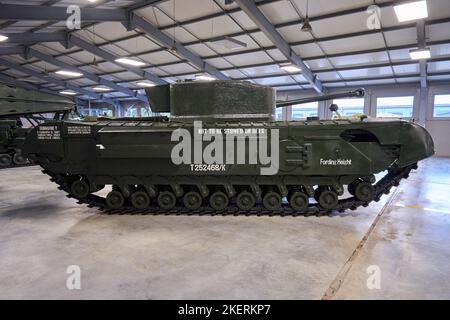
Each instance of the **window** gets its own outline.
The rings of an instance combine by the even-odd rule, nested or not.
[[[283,119],[283,109],[285,108],[276,108],[275,112],[276,120],[277,121],[282,121]]]
[[[296,120],[305,119],[309,117],[317,117],[318,115],[318,102],[311,102],[313,103],[309,103],[297,105],[293,105],[292,108],[292,120]]]
[[[450,118],[450,95],[435,95],[434,98],[433,117],[441,118],[445,117],[446,118]]]
[[[135,106],[128,108],[125,115],[127,117],[149,117],[153,116],[153,115],[152,111],[148,108],[141,106]]]
[[[412,118],[413,114],[414,96],[407,96],[403,97],[393,97],[377,98],[377,117],[389,117]]]
[[[113,117],[114,115],[114,113],[112,109],[104,108],[99,109],[97,108],[91,108],[90,112],[88,107],[84,107],[83,109],[80,109],[80,113],[84,116],[89,116],[87,115],[94,116],[106,116]]]
[[[337,104],[339,108],[339,113],[343,116],[351,116],[357,114],[363,114],[364,112],[364,98],[358,98],[356,99],[337,99],[333,100],[333,104]]]
[[[138,108],[136,107],[132,107],[128,109],[125,114],[126,117],[138,117]]]
[[[153,116],[153,115],[152,111],[148,108],[141,108],[141,117],[149,117]]]

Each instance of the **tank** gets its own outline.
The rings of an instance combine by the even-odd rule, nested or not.
[[[28,165],[32,163],[22,154],[21,148],[25,140],[26,135],[30,132],[33,127],[46,120],[42,114],[50,113],[57,117],[61,117],[74,108],[74,104],[71,100],[45,93],[31,91],[0,84],[0,169]],[[31,127],[25,128],[22,120],[26,121]]]
[[[279,102],[275,101],[275,92],[272,88],[238,81],[213,81],[209,82],[182,82],[145,89],[153,112],[171,112],[168,118],[105,119],[93,122],[52,121],[40,125],[28,134],[24,148],[27,155],[42,167],[59,188],[80,203],[112,213],[139,212],[143,213],[210,214],[265,214],[298,215],[323,214],[366,206],[386,194],[414,169],[418,162],[435,154],[432,138],[423,127],[411,121],[372,119],[365,117],[299,121],[274,121],[275,108],[316,100],[328,100],[334,97],[363,96],[364,89],[334,95]]]

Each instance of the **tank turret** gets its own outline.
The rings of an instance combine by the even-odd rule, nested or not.
[[[239,81],[186,81],[146,88],[146,93],[153,112],[162,113],[171,113],[171,121],[207,120],[250,121],[275,121],[275,108],[283,107],[317,101],[331,100],[341,98],[363,97],[365,93],[364,88],[345,92],[281,101],[276,101],[276,91],[270,87]]]
[[[188,121],[193,119],[210,120],[216,119],[225,120],[233,120],[244,119],[247,121],[273,121],[275,118],[275,90],[270,87],[252,84],[247,82],[235,81],[210,81],[206,82],[202,81],[188,81],[147,88],[146,91],[149,102],[153,112],[170,112],[171,116],[171,120]]]

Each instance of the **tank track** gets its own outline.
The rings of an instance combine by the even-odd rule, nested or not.
[[[0,170],[2,170],[14,168],[18,168],[34,166],[37,165],[32,163],[29,163],[21,165],[13,164],[7,167],[0,167]]]
[[[69,183],[65,182],[61,175],[45,170],[41,172],[50,176],[50,181],[57,183],[59,189],[67,193],[67,197],[76,199],[78,203],[86,205],[90,208],[96,208],[100,211],[106,214],[121,214],[182,215],[236,215],[278,216],[315,216],[328,215],[334,212],[343,212],[347,210],[355,210],[360,207],[366,207],[373,201],[378,202],[384,194],[389,194],[392,187],[398,186],[401,180],[409,177],[410,171],[417,168],[417,163],[403,168],[394,167],[389,169],[387,174],[374,185],[375,195],[372,201],[367,202],[361,201],[353,197],[340,200],[337,206],[332,210],[325,209],[316,203],[310,203],[307,210],[299,212],[292,209],[289,204],[283,203],[282,207],[274,211],[268,210],[259,204],[250,210],[244,211],[232,204],[225,209],[218,211],[206,206],[193,210],[187,208],[179,204],[175,207],[169,210],[165,210],[155,205],[151,205],[147,208],[143,210],[136,209],[128,204],[119,209],[111,209],[106,205],[105,198],[92,194],[82,199],[78,199],[71,195]]]
[[[17,164],[12,161],[11,160],[11,164],[5,167],[0,166],[0,170],[6,169],[15,168],[27,167],[37,165],[29,160],[28,161],[28,162],[24,164]]]

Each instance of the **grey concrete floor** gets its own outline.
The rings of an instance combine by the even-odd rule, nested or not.
[[[104,215],[68,199],[35,167],[1,170],[0,175],[0,299],[273,299],[369,299],[450,298],[450,202],[450,159],[433,158],[421,163],[419,171],[415,173],[396,190],[380,202],[358,211],[324,217],[204,217],[121,215]],[[67,267],[75,264],[81,268],[81,290],[67,290]],[[376,266],[380,272],[380,289],[367,289],[368,266]]]

